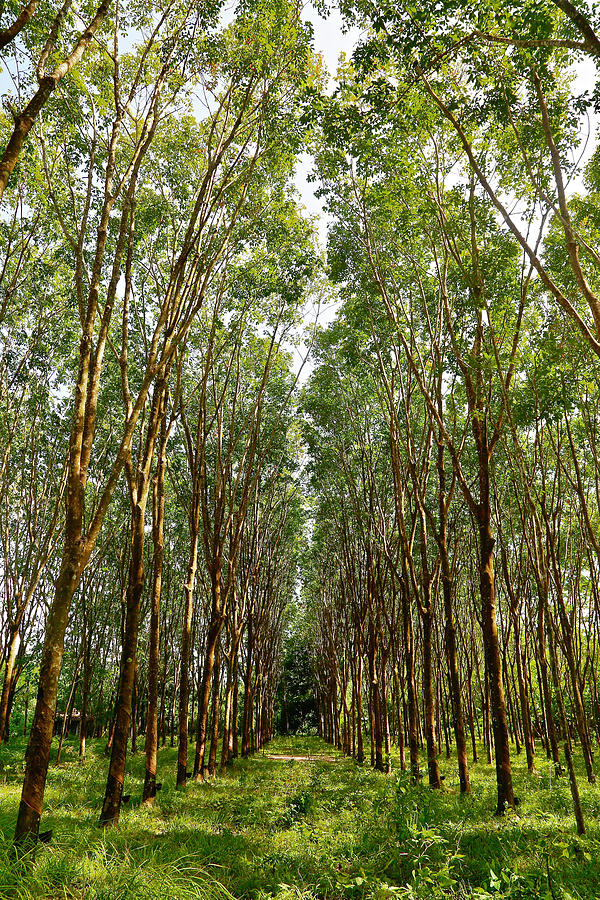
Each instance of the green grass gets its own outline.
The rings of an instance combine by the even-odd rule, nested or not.
[[[40,847],[29,867],[15,868],[8,857],[21,784],[23,743],[16,741],[0,753],[0,898],[85,898],[89,900],[150,900],[154,898],[234,898],[314,900],[318,898],[497,898],[574,898],[600,900],[600,789],[579,778],[588,837],[576,837],[567,779],[556,780],[546,760],[539,757],[537,774],[527,775],[524,758],[514,758],[516,791],[521,799],[518,815],[495,818],[494,769],[481,762],[471,769],[473,793],[468,799],[459,796],[454,760],[439,759],[446,778],[443,792],[431,792],[426,785],[414,786],[399,772],[386,777],[344,758],[315,737],[277,738],[267,749],[271,753],[337,757],[335,762],[319,759],[307,761],[270,760],[262,753],[247,761],[240,761],[213,782],[175,791],[175,749],[160,750],[159,775],[165,785],[154,808],[141,807],[143,753],[130,758],[126,790],[132,794],[131,807],[124,808],[118,829],[102,831],[96,827],[108,761],[102,755],[104,742],[91,742],[86,765],[79,766],[74,745],[68,744],[61,765],[50,768],[42,828],[54,828],[52,844]]]

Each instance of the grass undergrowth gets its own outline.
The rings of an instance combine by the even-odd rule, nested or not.
[[[600,787],[588,785],[581,772],[580,788],[589,835],[578,839],[573,825],[568,780],[555,778],[552,767],[540,756],[535,775],[528,775],[523,757],[514,757],[516,793],[521,797],[517,814],[495,818],[494,768],[482,761],[471,767],[472,796],[460,798],[454,759],[439,758],[445,777],[444,790],[434,793],[424,784],[414,785],[398,770],[386,777],[343,757],[315,737],[277,738],[267,749],[268,753],[317,756],[311,761],[270,760],[263,752],[248,760],[238,762],[216,780],[177,791],[174,785],[176,749],[160,750],[159,775],[165,785],[153,808],[140,805],[144,767],[143,752],[130,757],[126,790],[132,794],[131,804],[123,810],[119,828],[101,831],[96,825],[102,799],[107,765],[103,741],[90,741],[86,765],[79,765],[74,744],[68,743],[60,766],[51,765],[42,827],[54,829],[51,845],[40,846],[30,866],[15,868],[9,856],[23,769],[23,743],[17,740],[0,752],[0,898],[85,898],[89,900],[135,900],[252,898],[256,900],[312,900],[319,898],[414,898],[465,898],[521,900],[600,900]]]

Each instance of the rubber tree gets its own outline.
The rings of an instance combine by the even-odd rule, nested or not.
[[[16,845],[35,843],[39,827],[51,744],[59,676],[71,600],[95,546],[113,494],[126,461],[138,421],[157,373],[165,366],[172,346],[180,336],[174,333],[161,343],[171,302],[166,297],[149,346],[144,370],[131,405],[131,413],[122,424],[116,452],[105,470],[92,515],[85,517],[86,491],[92,459],[105,352],[132,218],[132,201],[142,162],[151,144],[162,113],[162,91],[166,91],[164,102],[168,105],[167,77],[171,70],[176,43],[163,59],[150,92],[141,81],[148,56],[156,50],[158,40],[165,30],[182,27],[181,21],[174,23],[165,13],[147,36],[145,44],[134,53],[127,81],[122,80],[118,51],[118,23],[114,23],[115,49],[109,68],[114,104],[107,112],[108,143],[99,151],[100,126],[93,106],[82,101],[82,115],[88,115],[92,133],[83,159],[81,204],[72,211],[72,222],[63,215],[61,191],[70,176],[61,184],[54,167],[48,171],[50,197],[63,224],[66,239],[72,254],[72,276],[80,329],[78,362],[73,389],[71,430],[67,455],[64,540],[53,600],[50,605],[41,660],[38,696],[27,748],[25,774],[15,834]],[[137,126],[132,140],[124,125],[131,109],[137,108]],[[98,171],[102,186],[98,205],[90,202]],[[93,246],[91,267],[88,274],[86,262],[87,245]],[[118,223],[115,234],[110,223],[114,213]]]

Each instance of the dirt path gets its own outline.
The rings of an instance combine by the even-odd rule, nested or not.
[[[311,761],[318,761],[335,762],[339,761],[339,757],[320,755],[311,756],[299,755],[269,754],[266,755],[268,759],[277,760]]]

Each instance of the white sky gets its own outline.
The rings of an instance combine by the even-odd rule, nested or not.
[[[343,22],[336,5],[332,3],[331,11],[326,19],[321,17],[311,2],[307,2],[304,7],[302,17],[313,24],[315,51],[322,56],[325,67],[329,74],[331,84],[337,70],[340,55],[343,51],[349,58],[361,33],[356,27],[343,32]],[[317,218],[317,226],[320,244],[324,247],[326,239],[327,221],[322,202],[316,198],[314,192],[318,186],[315,182],[310,183],[307,179],[312,167],[312,158],[307,154],[303,154],[298,162],[295,182],[303,204],[308,214]]]
[[[327,18],[321,17],[310,1],[303,7],[303,18],[311,22],[314,30],[314,50],[321,55],[328,74],[331,90],[341,52],[350,57],[360,35],[359,30],[354,28],[344,31],[342,18],[334,3]],[[295,181],[301,202],[309,216],[314,219],[320,246],[325,249],[329,217],[324,210],[322,201],[314,195],[319,183],[307,181],[313,165],[313,158],[308,154],[302,154],[297,163]],[[310,297],[304,312],[304,326],[310,331],[315,321],[321,326],[326,326],[334,319],[338,305],[336,291],[332,290],[329,296]],[[304,384],[313,369],[312,361],[305,359],[308,349],[308,344],[304,342],[293,349],[294,367],[297,372],[302,367],[299,383]]]

